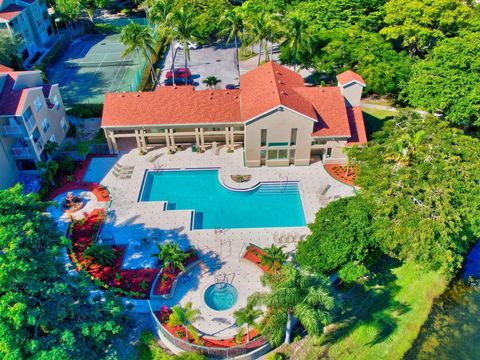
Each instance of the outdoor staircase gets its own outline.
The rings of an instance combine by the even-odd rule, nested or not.
[[[132,176],[134,168],[134,166],[123,166],[117,163],[113,166],[112,173],[116,178],[123,179],[130,179]]]

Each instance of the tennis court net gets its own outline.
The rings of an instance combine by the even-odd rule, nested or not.
[[[96,67],[123,66],[134,65],[138,63],[132,58],[128,59],[111,61],[76,61],[72,60],[64,61],[64,68],[66,69],[86,67]]]

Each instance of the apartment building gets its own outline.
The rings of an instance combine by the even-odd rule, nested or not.
[[[19,53],[25,64],[34,59],[37,54],[47,47],[54,33],[53,27],[45,0],[0,0],[0,31],[7,31],[11,36],[15,36],[18,47]]]
[[[0,65],[0,169],[0,188],[11,186],[19,175],[38,173],[37,167],[38,161],[47,161],[47,155],[44,150],[44,146],[47,141],[62,143],[65,138],[69,126],[58,84],[43,84],[40,71],[14,71],[7,67]]]
[[[250,167],[269,166],[308,165],[313,161],[334,164],[346,163],[347,157],[344,148],[353,144],[362,145],[367,141],[362,112],[359,105],[365,83],[361,76],[349,70],[337,76],[338,86],[322,87],[307,87],[299,74],[272,61],[240,76],[240,90],[195,90],[190,86],[174,86],[157,88],[154,92],[140,93],[107,93],[105,99],[102,120],[102,125],[111,152],[118,152],[135,137],[139,151],[146,152],[149,144],[165,144],[172,153],[179,144],[196,144],[196,148],[202,150],[212,143],[224,144],[230,151],[234,151],[234,143],[243,145],[245,165]]]

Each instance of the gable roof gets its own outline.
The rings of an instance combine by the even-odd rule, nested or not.
[[[11,4],[4,9],[0,11],[0,19],[7,21],[8,21],[12,19],[22,12],[25,8],[24,7],[19,5]]]
[[[13,69],[8,67],[1,64],[0,65],[0,73],[7,72],[11,72],[15,71]]]
[[[102,119],[102,126],[121,126],[167,124],[236,123],[241,123],[239,90],[204,90],[196,91],[190,86],[174,86],[170,87],[160,87],[154,92],[120,93],[106,93],[105,98]]]
[[[316,115],[312,104],[297,92],[295,88],[304,86],[303,78],[299,74],[273,62],[268,62],[240,77],[240,86],[242,95],[242,113],[244,122],[250,120],[268,111],[276,108],[280,106],[284,106],[316,121]]]
[[[360,75],[356,73],[351,70],[348,70],[336,76],[337,80],[338,80],[339,84],[344,85],[348,84],[352,82],[356,82],[360,84],[365,87],[366,85],[365,81],[364,80]]]
[[[355,145],[353,144],[361,145],[365,144],[367,141],[366,131],[363,116],[362,109],[358,106],[353,107],[348,107],[347,111],[351,133],[351,137],[346,144],[351,145]]]
[[[304,87],[295,89],[312,104],[317,115],[317,121],[314,125],[312,136],[317,137],[329,137],[333,136],[342,137],[350,137],[351,135],[346,108],[345,100],[341,93],[341,89],[338,87]]]

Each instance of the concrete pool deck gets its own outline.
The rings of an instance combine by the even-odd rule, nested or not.
[[[224,229],[220,232],[213,229],[190,230],[191,211],[182,210],[164,211],[164,202],[138,202],[140,192],[146,170],[173,168],[219,168],[219,179],[230,187],[248,188],[261,181],[298,181],[306,222],[313,222],[317,210],[327,203],[319,195],[326,186],[330,186],[326,194],[330,200],[355,194],[353,188],[330,177],[320,162],[305,166],[247,168],[243,166],[243,150],[237,148],[234,153],[228,153],[222,148],[218,156],[212,149],[202,154],[194,153],[189,149],[171,155],[167,153],[165,148],[157,148],[142,156],[136,149],[119,154],[117,164],[133,167],[130,178],[120,179],[110,170],[100,182],[108,187],[112,198],[112,207],[103,227],[101,236],[105,238],[114,238],[115,244],[128,246],[123,266],[133,268],[150,265],[151,254],[157,251],[155,244],[167,241],[175,241],[184,249],[194,245],[200,253],[201,265],[193,268],[188,283],[180,279],[172,299],[151,301],[155,311],[163,305],[171,306],[192,301],[193,308],[200,309],[202,318],[194,324],[201,332],[222,337],[230,337],[236,334],[238,330],[234,324],[233,312],[246,304],[247,297],[252,293],[263,289],[260,280],[262,272],[254,265],[242,259],[241,255],[248,243],[252,243],[262,247],[267,247],[274,243],[281,235],[290,235],[292,242],[285,244],[285,250],[290,252],[294,250],[299,237],[309,233],[309,227]],[[217,312],[207,307],[203,299],[203,291],[223,274],[227,274],[238,291],[239,297],[235,307],[223,312]],[[252,175],[252,179],[247,183],[237,184],[231,180],[231,175],[248,175]],[[146,245],[137,246],[143,237],[152,240]]]

